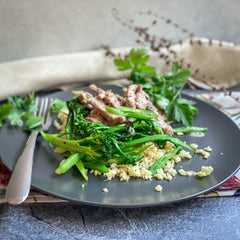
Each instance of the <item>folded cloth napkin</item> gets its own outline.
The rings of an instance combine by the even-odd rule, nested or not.
[[[6,99],[9,96],[13,96],[56,87],[60,85],[67,85],[72,83],[85,84],[90,82],[111,81],[118,79],[126,78],[129,73],[125,71],[121,72],[114,66],[113,59],[111,56],[106,57],[104,49],[96,51],[62,55],[41,57],[37,58],[8,62],[0,64],[0,77],[1,85],[0,100]],[[159,72],[166,73],[170,71],[170,63],[176,60],[180,61],[181,65],[185,68],[191,68],[193,78],[190,79],[194,84],[202,88],[209,88],[209,85],[218,86],[231,87],[237,85],[240,81],[239,73],[240,69],[240,46],[230,43],[200,38],[195,38],[173,45],[169,48],[160,49],[160,52],[151,52],[149,64],[155,66]],[[119,49],[114,49],[112,52],[124,54],[128,53],[130,48],[123,48]]]

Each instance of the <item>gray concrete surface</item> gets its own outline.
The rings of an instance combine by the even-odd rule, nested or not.
[[[46,1],[36,0],[27,1],[9,0],[1,0],[0,5],[0,62],[10,61],[32,57],[86,51],[99,48],[100,44],[108,44],[113,47],[131,46],[136,45],[136,34],[116,21],[112,15],[111,11],[115,6],[119,11],[123,19],[134,19],[136,24],[149,26],[154,19],[146,15],[139,16],[138,12],[151,10],[174,21],[199,37],[205,37],[227,41],[240,43],[240,18],[239,14],[240,6],[240,0],[203,0],[199,1],[189,0],[148,1],[140,0],[129,1],[125,0],[120,1],[94,0],[90,1],[78,0],[68,0],[64,1],[50,0]],[[113,209],[84,206],[71,203],[57,204],[35,204],[16,206],[10,206],[6,204],[0,205],[0,239],[110,239],[224,239],[240,239],[239,221],[240,211],[240,198],[233,198],[215,198],[195,199],[170,206],[138,209]],[[152,29],[154,34],[175,40],[188,38],[188,36],[170,25],[160,21]]]
[[[176,204],[163,207],[158,207],[138,209],[116,209],[92,207],[66,203],[62,204],[38,204],[24,205],[16,207],[5,205],[0,205],[0,217],[1,221],[0,228],[0,239],[16,240],[35,239],[48,239],[61,240],[84,239],[95,240],[112,239],[127,240],[134,239],[139,240],[152,239],[171,240],[175,239],[184,240],[202,239],[221,240],[240,239],[239,218],[239,198],[209,198],[207,199],[195,199],[181,203]]]

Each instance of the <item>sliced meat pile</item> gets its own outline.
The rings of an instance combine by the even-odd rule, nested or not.
[[[121,124],[127,121],[126,117],[122,116],[118,116],[110,113],[106,111],[105,107],[108,106],[115,108],[117,108],[120,106],[125,106],[127,107],[146,110],[150,107],[154,113],[158,115],[157,120],[161,127],[164,132],[169,135],[173,135],[173,130],[171,126],[166,123],[166,118],[165,114],[157,109],[150,100],[149,96],[142,88],[142,84],[133,84],[128,86],[128,88],[123,88],[123,97],[117,94],[115,94],[110,90],[106,91],[100,88],[93,84],[90,84],[89,89],[97,95],[95,96],[87,92],[82,92],[78,93],[77,97],[87,108],[91,110],[89,116],[85,119],[94,122],[101,122],[106,125],[111,126]]]
[[[166,123],[167,119],[164,113],[157,109],[154,105],[150,100],[149,95],[142,89],[142,85],[140,84],[137,85],[135,84],[131,85],[130,84],[128,88],[123,88],[124,101],[124,105],[128,107],[134,108],[147,110],[148,107],[150,107],[154,113],[158,115],[157,120],[160,125],[165,134],[171,135],[173,134],[173,130],[171,126]]]

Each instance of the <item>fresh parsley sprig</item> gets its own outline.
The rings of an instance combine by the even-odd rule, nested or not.
[[[194,114],[198,111],[196,107],[194,107],[195,102],[184,98],[183,99],[181,94],[182,90],[186,84],[191,73],[189,69],[184,69],[180,71],[178,62],[174,62],[172,65],[172,73],[169,75],[158,75],[154,67],[147,65],[148,60],[149,56],[145,47],[133,49],[130,52],[129,57],[121,58],[117,58],[113,60],[115,64],[118,68],[119,71],[132,70],[128,79],[135,84],[142,84],[144,89],[149,95],[152,102],[160,109],[164,111],[169,121],[175,121],[183,123],[183,125],[187,126],[192,125],[193,118]]]
[[[6,120],[10,120],[10,125],[15,126],[21,126],[25,125],[26,130],[30,130],[31,131],[35,129],[41,125],[42,117],[40,116],[34,116],[34,112],[37,111],[37,107],[35,105],[35,95],[34,93],[29,93],[26,97],[20,98],[22,97],[10,97],[7,99],[7,103],[0,106],[0,127],[3,127],[2,126]]]

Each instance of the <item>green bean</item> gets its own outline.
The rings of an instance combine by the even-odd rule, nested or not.
[[[138,155],[144,151],[151,146],[152,146],[152,144],[148,144],[150,145],[143,146],[136,148],[135,148],[132,150],[127,152],[134,155]]]
[[[118,109],[121,111],[127,114],[129,114],[131,115],[126,117],[131,117],[139,119],[148,120],[152,119],[157,118],[157,115],[151,111],[146,110],[142,109],[136,109],[123,106],[119,107]]]
[[[111,113],[117,115],[122,115],[120,116],[124,115],[125,117],[125,114],[120,110],[115,108],[109,107],[105,107],[106,110]]]
[[[109,169],[103,164],[96,162],[83,162],[84,167],[90,169],[96,170],[102,173],[108,173],[109,171]]]
[[[74,153],[70,155],[66,160],[61,163],[60,164],[56,170],[55,171],[56,174],[62,174],[66,172],[73,166],[82,158],[83,154],[81,153]]]
[[[121,146],[125,147],[129,147],[140,144],[147,142],[166,141],[172,142],[172,143],[176,145],[180,145],[185,147],[195,152],[196,149],[189,145],[183,142],[178,139],[165,134],[155,134],[157,135],[152,135],[137,139],[132,140],[127,142],[123,142],[122,141]]]
[[[134,118],[144,120],[150,120],[156,118],[157,116],[156,114],[150,111],[141,109],[137,109],[125,107],[122,106],[118,108],[106,107],[106,110],[111,113],[118,115],[125,116],[130,118]]]
[[[154,120],[152,120],[153,125],[154,129],[157,134],[163,134],[163,133],[162,129],[160,125],[155,118]]]
[[[108,160],[109,165],[110,164],[114,163],[118,164],[118,165],[123,163],[123,159],[120,157],[115,157]]]
[[[82,175],[85,180],[88,181],[88,177],[87,172],[81,160],[82,159],[79,159],[76,164],[75,164],[78,169]]]
[[[200,132],[204,132],[208,130],[208,128],[204,128],[191,126],[186,126],[188,127],[181,127],[173,129],[173,132],[176,133],[183,132],[181,133],[185,133]]]
[[[65,129],[66,137],[69,141],[70,140],[72,139],[71,135],[72,131],[73,118],[73,114],[71,110],[68,115],[67,121]]]
[[[107,133],[120,132],[124,131],[126,126],[124,125],[116,125],[118,126],[109,127],[106,131]]]
[[[161,157],[151,166],[150,171],[153,174],[151,175],[155,175],[158,169],[159,169],[170,159],[176,154],[177,154],[178,151],[181,150],[181,147],[179,146],[172,151],[166,154]]]

